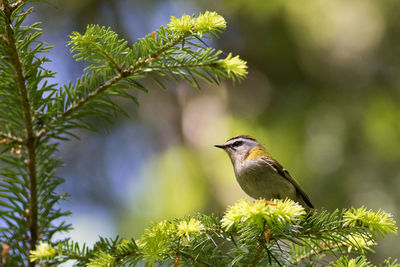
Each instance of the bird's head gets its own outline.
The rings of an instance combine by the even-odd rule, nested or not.
[[[225,150],[229,155],[234,166],[247,160],[257,158],[263,156],[269,156],[268,152],[265,149],[262,144],[261,144],[254,138],[247,135],[241,135],[229,139],[222,145],[216,145],[214,146]]]

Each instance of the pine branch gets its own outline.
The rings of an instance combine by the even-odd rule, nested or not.
[[[3,143],[9,144],[10,143],[16,143],[21,144],[23,143],[23,139],[15,136],[9,135],[11,134],[5,133],[0,131],[0,144]]]
[[[263,242],[262,240],[258,241],[260,242],[257,247],[257,249],[251,262],[249,266],[252,267],[256,267],[260,260],[260,257],[264,249]]]
[[[55,127],[60,123],[61,123],[65,120],[71,115],[82,108],[86,104],[116,83],[125,77],[124,71],[123,73],[119,74],[107,81],[96,89],[93,92],[89,93],[87,97],[83,98],[77,103],[72,106],[62,114],[53,120],[50,124],[51,127]],[[36,134],[36,138],[39,140],[43,137],[44,137],[48,130],[47,128],[43,128]]]
[[[18,1],[11,4],[10,7],[10,11],[12,12],[16,9],[24,4],[24,1],[22,0],[18,0]]]
[[[312,265],[314,258],[319,256],[322,260],[325,255],[333,255],[340,262],[341,256],[351,253],[355,255],[363,255],[373,243],[373,235],[364,236],[360,234],[360,229],[372,232],[381,229],[384,234],[395,230],[395,223],[389,214],[382,212],[374,213],[370,211],[366,213],[364,208],[356,210],[348,210],[341,212],[335,211],[331,214],[325,211],[319,215],[315,213],[306,219],[313,222],[308,222],[302,218],[304,209],[292,201],[273,200],[274,206],[267,206],[263,201],[257,201],[253,204],[246,201],[240,201],[228,209],[223,218],[203,215],[190,216],[172,221],[165,220],[150,226],[136,243],[132,240],[121,240],[117,238],[113,240],[101,238],[96,244],[94,250],[84,253],[84,260],[79,262],[92,266],[106,266],[116,263],[134,266],[140,259],[150,265],[170,263],[179,266],[199,265],[204,266],[256,266],[273,265],[283,266],[303,264],[308,259]],[[303,231],[309,232],[310,228],[314,228],[315,232],[324,224],[346,225],[348,237],[343,235],[339,231],[327,233],[323,228],[320,235],[316,234],[312,237],[300,236]],[[62,250],[60,244],[50,260],[57,256],[64,257],[74,251],[69,244],[67,249]],[[355,216],[360,221],[364,221],[364,225],[356,226],[349,226]],[[44,259],[54,248],[48,248],[41,256],[37,254],[39,259]],[[285,232],[285,235],[274,235],[273,232]],[[238,236],[237,243],[231,236]],[[220,239],[216,244],[213,237]],[[343,213],[348,219],[342,220]],[[230,225],[230,220],[234,220],[234,225]],[[232,248],[227,253],[227,247]],[[80,250],[75,248],[80,256]],[[265,229],[269,229],[265,234]],[[371,224],[374,228],[370,229]]]
[[[192,260],[194,262],[203,266],[205,266],[209,267],[214,266],[206,262],[191,255],[187,253],[181,251],[181,252],[178,253],[178,255],[181,255]]]
[[[337,249],[343,247],[347,247],[348,245],[347,243],[343,242],[341,243],[339,243],[331,245],[325,245],[305,254],[298,257],[291,261],[292,264],[298,264],[307,259],[311,260],[314,257],[323,253]]]
[[[149,35],[137,41],[132,48],[128,48],[126,40],[118,39],[118,35],[109,29],[95,25],[89,26],[84,34],[73,32],[69,44],[74,57],[78,60],[85,60],[90,63],[86,70],[93,71],[77,81],[76,85],[66,87],[58,93],[61,101],[55,106],[63,108],[35,135],[40,139],[49,133],[54,137],[63,133],[69,134],[68,129],[80,127],[95,129],[83,121],[83,117],[93,113],[93,109],[87,108],[88,103],[93,108],[96,104],[100,107],[96,115],[109,119],[109,113],[101,110],[106,106],[123,113],[119,107],[106,97],[112,95],[118,95],[136,100],[123,90],[131,87],[146,90],[136,79],[150,77],[158,84],[164,88],[163,84],[153,73],[161,76],[165,75],[173,79],[180,76],[194,86],[199,87],[196,77],[204,79],[211,83],[219,83],[219,77],[241,79],[247,74],[246,63],[237,57],[232,57],[230,53],[226,59],[217,58],[221,51],[203,47],[203,43],[192,42],[194,39],[199,40],[206,33],[211,36],[226,27],[224,19],[214,12],[206,12],[195,19],[185,15],[180,19],[172,18],[168,28],[163,27]],[[103,99],[98,98],[103,95]]]
[[[164,66],[156,67],[153,69],[154,71],[165,70],[169,70],[188,69],[193,69],[211,67],[217,67],[218,65],[217,63],[213,62],[209,63],[191,64],[184,64],[169,66]],[[140,70],[141,73],[143,70]],[[138,73],[140,72],[139,71],[137,72]]]
[[[143,70],[139,70],[142,66],[150,62],[154,59],[160,57],[161,54],[172,47],[177,45],[185,38],[190,34],[185,34],[166,45],[161,47],[149,56],[148,58],[138,61],[136,65],[133,65],[122,71],[118,65],[117,68],[120,73],[106,81],[96,89],[90,93],[85,97],[65,111],[65,112],[58,117],[53,120],[50,124],[51,127],[55,127],[61,123],[65,120],[70,116],[79,110],[93,99],[100,95],[115,84],[123,79],[138,73],[143,72]],[[37,133],[36,138],[39,139],[41,138],[47,133],[48,129],[43,128]],[[117,64],[110,55],[106,54],[107,53],[98,47],[96,48],[108,57],[111,61],[113,65]]]
[[[29,242],[31,251],[35,249],[38,237],[38,203],[37,188],[36,165],[36,151],[35,147],[36,138],[33,129],[30,103],[25,82],[25,78],[22,70],[21,61],[17,51],[16,42],[12,26],[12,11],[24,2],[18,2],[13,6],[10,5],[9,0],[1,0],[4,14],[6,36],[10,59],[15,69],[19,92],[21,99],[25,129],[25,140],[24,140],[28,153],[27,166],[29,178],[29,193],[30,191],[29,200],[29,227],[30,235]],[[34,262],[29,262],[29,266],[34,266]]]
[[[122,73],[122,69],[120,65],[115,61],[113,57],[109,54],[97,44],[96,43],[92,43],[92,46],[102,54],[112,65],[119,73]]]

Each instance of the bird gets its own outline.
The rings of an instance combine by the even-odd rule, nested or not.
[[[248,135],[239,135],[228,140],[222,145],[215,145],[215,147],[220,148],[227,152],[232,162],[236,178],[240,186],[246,194],[255,199],[262,198],[266,200],[277,199],[290,199],[302,205],[306,210],[310,211],[315,208],[308,195],[303,191],[298,183],[281,164],[268,153],[264,146],[254,138]]]

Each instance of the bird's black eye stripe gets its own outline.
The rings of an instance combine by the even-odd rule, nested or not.
[[[232,147],[237,147],[243,144],[243,142],[241,141],[235,141],[232,145]]]

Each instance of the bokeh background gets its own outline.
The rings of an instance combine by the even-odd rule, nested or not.
[[[364,205],[375,210],[382,209],[393,214],[400,223],[400,21],[398,17],[400,2],[395,0],[302,0],[290,1],[270,0],[266,1],[246,0],[170,0],[166,1],[148,0],[53,0],[36,4],[35,20],[42,21],[44,30],[43,40],[56,46],[49,55],[52,62],[47,66],[59,73],[54,81],[62,84],[76,79],[81,73],[83,66],[73,61],[66,46],[71,31],[83,32],[87,24],[99,24],[109,26],[131,42],[168,23],[170,17],[215,10],[226,18],[228,29],[210,45],[238,55],[249,63],[249,77],[240,84],[226,81],[219,86],[213,86],[203,83],[200,91],[190,87],[187,83],[167,83],[169,89],[164,91],[149,81],[143,81],[150,89],[148,93],[135,92],[140,102],[139,106],[124,101],[120,103],[131,117],[117,117],[112,125],[93,119],[101,130],[98,134],[83,131],[77,132],[81,139],[62,143],[59,154],[65,160],[65,167],[59,169],[59,175],[67,180],[60,190],[68,192],[73,196],[61,206],[74,212],[68,220],[76,228],[70,233],[73,239],[91,244],[101,236],[139,237],[149,222],[197,213],[219,213],[244,195],[235,180],[231,164],[224,152],[212,147],[235,135],[250,134],[265,144],[268,149],[297,179],[318,208],[333,209]],[[400,254],[399,237],[392,236],[382,240],[370,259],[376,263],[389,256],[396,257]]]

